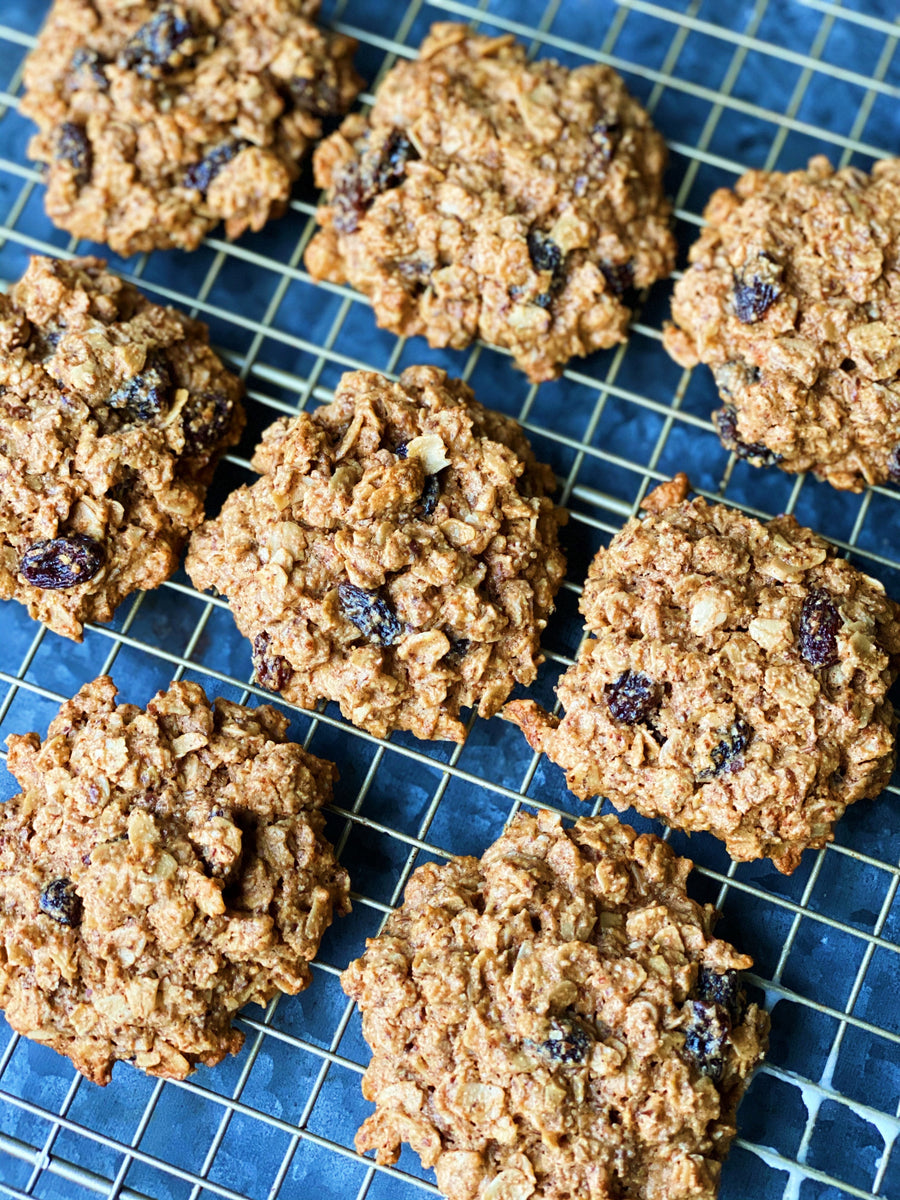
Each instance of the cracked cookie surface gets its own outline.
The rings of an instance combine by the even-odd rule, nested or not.
[[[686,831],[708,830],[724,841],[730,855],[739,862],[767,856],[786,874],[796,867],[805,848],[824,846],[848,804],[878,795],[888,783],[895,763],[895,716],[887,693],[900,668],[900,609],[876,582],[839,557],[827,542],[785,515],[764,525],[732,508],[683,499],[688,483],[682,476],[681,501],[668,484],[660,505],[651,493],[645,520],[632,519],[593,560],[580,606],[590,635],[556,689],[566,715],[556,719],[531,701],[514,701],[503,710],[533,745],[565,770],[568,787],[582,799],[604,794],[620,810],[630,807]]]
[[[476,337],[508,349],[534,382],[555,378],[569,359],[624,341],[631,312],[623,299],[632,287],[644,288],[672,270],[675,250],[662,183],[667,149],[648,117],[611,68],[597,64],[570,70],[550,60],[527,62],[525,49],[508,36],[484,37],[459,24],[434,25],[416,60],[395,66],[380,86],[370,115],[353,115],[315,153],[316,182],[328,191],[328,202],[318,213],[323,229],[311,242],[305,262],[314,278],[349,283],[371,298],[379,325],[403,336],[425,335],[432,346],[467,347]]]
[[[351,67],[355,41],[319,30],[310,20],[319,10],[318,0],[187,0],[183,3],[142,2],[123,4],[115,0],[56,0],[36,46],[26,63],[22,109],[41,129],[29,146],[29,156],[47,166],[46,209],[53,222],[77,237],[105,243],[122,256],[168,246],[191,250],[222,220],[229,238],[261,226],[285,209],[300,162],[321,133],[322,116],[337,116],[347,110],[362,84]]]
[[[57,633],[80,640],[84,620],[108,621],[123,598],[136,590],[156,588],[174,572],[184,540],[202,520],[205,492],[221,452],[238,441],[243,426],[242,385],[209,347],[206,327],[173,309],[153,304],[131,285],[106,270],[99,259],[54,260],[34,257],[25,275],[0,301],[0,599],[14,598]]]
[[[640,837],[610,816],[581,820],[567,831],[555,815],[519,815],[480,860],[468,857],[417,868],[407,886],[403,904],[341,978],[345,990],[359,1005],[372,1058],[363,1078],[363,1095],[377,1106],[356,1135],[359,1151],[376,1150],[379,1163],[395,1162],[403,1142],[412,1145],[449,1200],[562,1200],[577,1197],[636,1196],[657,1200],[715,1197],[721,1164],[735,1131],[735,1111],[750,1074],[764,1053],[769,1017],[744,998],[738,972],[752,961],[712,935],[715,910],[688,899],[684,884],[692,865],[651,834]]]
[[[401,728],[426,738],[463,739],[459,708],[476,706],[483,717],[497,712],[516,682],[531,683],[540,660],[539,641],[565,568],[556,533],[565,515],[547,497],[556,485],[551,469],[538,463],[516,421],[480,406],[467,386],[433,367],[412,367],[395,383],[371,371],[344,375],[332,403],[274,424],[264,435],[252,464],[263,478],[231,494],[217,520],[207,522],[192,537],[186,567],[195,587],[214,588],[228,598],[239,630],[252,641],[257,681],[307,709],[323,697],[338,702],[347,719],[380,737]]]
[[[246,1003],[266,1004],[278,991],[295,994],[310,984],[309,964],[335,912],[348,912],[348,880],[323,835],[322,805],[330,799],[336,769],[284,739],[288,720],[270,706],[249,709],[218,698],[211,706],[199,685],[181,682],[158,694],[144,709],[115,702],[116,688],[109,677],[99,677],[62,706],[43,744],[37,734],[9,737],[8,765],[24,790],[0,807],[0,1005],[13,1029],[70,1057],[79,1071],[98,1084],[108,1083],[115,1061],[129,1060],[152,1074],[181,1080],[198,1064],[211,1066],[240,1049],[244,1036],[230,1025],[233,1015]]]
[[[837,488],[859,491],[868,483],[900,482],[900,159],[877,162],[871,176],[851,166],[835,172],[824,157],[816,157],[806,169],[786,174],[750,170],[731,190],[719,189],[705,209],[707,225],[690,251],[691,266],[674,290],[671,325],[664,336],[668,352],[684,367],[702,362],[712,369],[724,406],[713,417],[725,447],[758,466],[777,465],[789,472],[811,471]]]

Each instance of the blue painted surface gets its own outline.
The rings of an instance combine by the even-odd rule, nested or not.
[[[206,1198],[220,1185],[252,1199],[266,1196],[285,1161],[280,1197],[353,1198],[368,1168],[317,1143],[291,1139],[296,1122],[346,1148],[369,1107],[360,1096],[358,1071],[335,1065],[321,1082],[322,1060],[310,1047],[331,1047],[346,1006],[335,975],[377,930],[381,912],[362,903],[326,937],[310,991],[279,1002],[269,1035],[214,1071],[199,1071],[188,1087],[164,1086],[145,1128],[139,1127],[157,1084],[120,1064],[107,1091],[82,1082],[67,1110],[68,1119],[95,1136],[63,1130],[53,1154],[109,1179],[124,1170],[125,1185],[157,1200],[190,1197],[192,1185],[166,1168],[199,1173],[211,1157]],[[796,167],[816,151],[839,156],[861,110],[860,142],[887,153],[900,151],[896,95],[877,95],[864,111],[865,87],[828,72],[873,76],[884,49],[884,33],[791,0],[771,0],[740,63],[735,42],[702,23],[745,33],[758,6],[743,0],[668,0],[645,12],[625,11],[611,54],[637,95],[655,104],[655,120],[674,147],[667,185],[674,194],[689,168],[696,174],[684,207],[697,214],[713,188],[733,183],[738,165],[766,165],[788,108],[803,128],[788,129],[776,157],[778,167]],[[897,953],[881,947],[866,961],[864,935],[874,931],[891,879],[890,872],[829,852],[808,896],[812,857],[787,881],[765,864],[742,865],[725,897],[721,932],[755,956],[763,980],[780,968],[783,985],[799,997],[776,1002],[770,1061],[774,1069],[817,1082],[825,1071],[845,1004],[862,1021],[899,1035]],[[629,396],[669,408],[682,377],[653,335],[635,332],[614,383],[621,390],[596,411],[597,393],[613,362],[612,352],[575,364],[579,377],[541,387],[528,410],[535,448],[565,477],[578,459],[571,441],[588,440],[575,482],[614,499],[595,504],[577,496],[572,507],[600,524],[571,523],[565,534],[572,581],[581,582],[593,551],[622,523],[618,502],[632,504],[649,461],[665,433],[665,416]],[[305,380],[317,357],[294,342],[320,344],[334,332],[333,354],[384,368],[397,348],[393,337],[376,329],[367,306],[355,302],[336,331],[341,297],[299,279],[288,286],[256,355],[257,362]],[[227,257],[208,295],[214,341],[238,357],[247,353],[304,226],[303,214],[294,213],[239,243],[266,263]],[[89,632],[81,648],[47,634],[25,669],[37,628],[17,605],[1,604],[0,670],[67,696],[92,676],[114,643],[104,631]],[[0,118],[0,223],[18,208],[12,237],[0,237],[0,279],[19,276],[32,244],[63,251],[69,242],[44,216],[41,191],[9,167],[25,167],[30,125],[10,110]],[[66,1103],[74,1074],[66,1060],[20,1039],[0,1077],[0,1131],[39,1149],[52,1126],[14,1101],[54,1114]],[[419,834],[451,748],[422,746],[432,762],[423,768],[401,752],[417,743],[401,735],[391,741],[361,805],[362,815],[412,836]],[[876,1120],[827,1099],[809,1142],[809,1164],[838,1182],[870,1190],[883,1148]],[[850,1025],[829,1068],[833,1091],[884,1114],[896,1113],[900,1095],[900,1048],[874,1031]],[[435,809],[426,840],[447,851],[478,854],[500,832],[510,805],[495,789],[452,778]],[[759,1076],[741,1111],[742,1135],[790,1158],[798,1151],[808,1118],[802,1088],[781,1074]],[[434,361],[460,374],[469,364],[479,398],[503,411],[519,415],[529,388],[502,354],[431,351],[418,339],[403,347],[397,366]],[[394,902],[407,863],[409,844],[354,824],[342,853],[357,890],[385,905]],[[191,675],[213,693],[239,698],[251,658],[227,611],[214,608],[193,651]],[[496,722],[477,722],[458,766],[477,780],[517,791],[524,783],[532,759],[516,730]],[[205,604],[165,588],[144,600],[128,632],[142,644],[182,656]],[[614,0],[561,0],[548,28],[549,52],[577,64],[579,45],[598,51],[621,12]],[[697,485],[716,491],[728,459],[711,430],[678,417],[668,431],[657,462],[661,471],[687,470]],[[396,0],[349,0],[324,6],[363,36],[358,65],[370,81],[378,74],[407,7]],[[838,843],[891,865],[900,860],[900,820],[894,798],[853,808],[838,828]],[[216,257],[206,246],[192,256],[171,251],[112,265],[141,275],[147,289],[168,288],[189,308]],[[377,749],[345,728],[317,725],[310,748],[340,764],[339,805],[353,806]],[[849,539],[864,501],[806,480],[796,504],[797,516],[827,536]],[[724,1168],[722,1194],[728,1200],[782,1196],[786,1164],[738,1149]],[[773,515],[789,502],[793,479],[738,463],[727,488],[727,498]],[[124,698],[142,704],[171,677],[167,660],[126,646],[113,669]],[[857,536],[861,551],[900,559],[896,498],[873,496]],[[20,687],[0,724],[0,735],[47,727],[55,705]],[[565,593],[545,639],[552,652],[572,656],[581,637],[575,599]],[[535,25],[545,16],[545,0],[486,0],[484,20]],[[47,0],[0,0],[0,24],[33,36],[48,8]],[[579,812],[558,768],[540,760],[527,794]],[[729,859],[713,838],[674,836],[674,845],[711,872],[725,874]],[[717,398],[708,373],[696,371],[680,403],[680,412],[705,421]],[[14,87],[24,47],[18,40],[0,40],[0,90]],[[299,390],[270,372],[251,376],[252,387],[282,403],[297,404]],[[367,1054],[355,1012],[335,1049],[351,1063],[365,1063]],[[367,1195],[392,1200],[424,1194],[414,1185],[378,1173]],[[405,40],[413,48],[432,21],[450,16],[446,3],[422,4]],[[660,284],[650,297],[640,320],[657,332],[667,315],[670,285]],[[44,1171],[33,1194],[68,1198],[95,1194]],[[25,1188],[32,1168],[0,1151],[0,1186]],[[896,15],[894,0],[851,0],[846,10],[889,22]],[[226,464],[210,496],[211,510],[246,476]],[[821,56],[826,68],[805,78],[803,64],[779,60],[778,49]],[[884,1174],[883,1196],[900,1197],[900,1150]],[[719,900],[719,878],[696,875],[692,885],[697,898]],[[894,900],[881,934],[896,946],[900,938],[900,900]],[[560,667],[547,663],[533,693],[548,702]],[[222,1098],[237,1092],[245,1108],[222,1130]],[[843,1197],[840,1187],[808,1180],[799,1195]],[[900,594],[900,571],[858,560]],[[273,411],[251,401],[250,428],[258,436]],[[900,87],[900,54],[883,64],[885,84]],[[699,166],[679,149],[705,138],[707,157]],[[317,382],[333,387],[342,366],[327,360]],[[406,1150],[399,1167],[415,1178],[430,1178]],[[679,44],[677,16],[684,12],[699,21]],[[730,93],[718,114],[712,94],[731,74]],[[311,718],[291,712],[295,737],[306,737]],[[697,227],[679,221],[678,240],[685,252]],[[316,202],[307,169],[296,195]],[[14,780],[1,772],[0,800],[14,793]],[[0,1017],[0,1057],[12,1036]],[[130,600],[115,617],[118,630],[132,612]],[[128,1164],[122,1147],[135,1143],[139,1156]],[[227,685],[209,678],[210,669],[230,677]],[[854,153],[850,160],[867,167],[871,157]],[[796,926],[792,904],[807,906]]]

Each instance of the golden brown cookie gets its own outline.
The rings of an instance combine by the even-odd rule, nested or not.
[[[593,560],[581,603],[590,636],[556,689],[566,715],[554,718],[530,700],[507,704],[503,715],[521,727],[531,745],[565,769],[568,786],[581,799],[604,794],[620,810],[630,807],[685,831],[708,830],[724,841],[731,857],[740,861],[769,856],[780,871],[792,872],[806,847],[822,847],[833,838],[832,828],[849,804],[878,795],[889,782],[895,760],[895,715],[887,694],[900,669],[900,609],[876,582],[839,557],[828,543],[786,515],[764,525],[735,509],[682,500],[640,519],[632,519]]]
[[[199,685],[181,682],[158,694],[145,709],[115,703],[116,688],[108,677],[99,677],[63,706],[42,744],[37,734],[9,737],[9,767],[24,790],[0,807],[0,989],[0,1005],[13,1029],[64,1054],[94,1083],[108,1083],[115,1061],[131,1061],[151,1074],[181,1080],[198,1064],[215,1065],[244,1042],[230,1020],[248,1002],[264,1004],[280,991],[295,995],[311,982],[309,966],[334,911],[348,912],[348,880],[323,835],[322,805],[329,800],[336,769],[285,740],[286,719],[268,705],[252,710],[218,698],[211,706]]]
[[[68,263],[34,257],[24,277],[0,301],[0,599],[14,598],[57,633],[80,640],[84,620],[108,621],[121,600],[136,590],[156,588],[174,572],[184,540],[202,519],[206,490],[221,452],[238,441],[244,422],[241,383],[210,349],[206,327],[174,310],[153,304],[132,286],[107,271],[99,259],[77,259]]]
[[[363,1078],[363,1095],[377,1106],[356,1135],[359,1151],[376,1150],[379,1163],[395,1162],[405,1141],[435,1173],[448,1200],[570,1200],[574,1197],[640,1196],[645,1200],[711,1200],[716,1194],[720,1168],[734,1134],[736,1106],[765,1048],[769,1017],[744,999],[738,972],[752,961],[712,935],[715,910],[688,899],[684,884],[692,865],[652,835],[639,836],[610,816],[580,820],[569,830],[547,812],[519,816],[480,860],[468,857],[415,870],[402,906],[341,979],[345,990],[359,1005],[372,1058]]]
[[[646,114],[611,68],[597,64],[570,70],[550,60],[531,62],[511,36],[484,37],[459,24],[437,24],[424,41],[417,61],[398,64],[382,82],[369,116],[353,115],[315,154],[316,181],[329,192],[319,216],[323,229],[310,244],[305,262],[314,278],[350,283],[371,298],[379,325],[403,336],[424,334],[432,346],[466,347],[477,337],[509,350],[534,382],[557,377],[568,360],[624,340],[631,314],[626,294],[670,273],[676,248],[669,226],[671,209],[661,190],[667,149]]]
[[[299,163],[321,132],[321,117],[345,112],[362,85],[352,66],[355,41],[321,31],[312,22],[320,0],[135,0],[55,0],[37,45],[27,61],[22,109],[41,129],[28,148],[31,157],[48,166],[46,208],[53,222],[77,237],[105,243],[122,256],[171,246],[191,250],[222,220],[231,239],[284,212]]]
[[[867,484],[900,480],[900,159],[877,162],[871,176],[851,166],[835,172],[824,157],[816,157],[806,169],[788,173],[749,171],[732,190],[719,189],[705,211],[707,225],[690,252],[691,267],[675,287],[672,309],[675,325],[666,329],[665,346],[683,367],[703,362],[713,370],[724,405],[713,417],[725,447],[756,465],[777,465],[789,472],[812,471],[838,488],[860,491]]]
[[[565,515],[547,497],[556,485],[550,468],[537,463],[520,427],[512,419],[482,408],[466,385],[433,367],[412,367],[395,383],[371,371],[344,375],[332,403],[269,427],[252,462],[263,478],[231,495],[218,518],[205,524],[192,537],[186,567],[194,585],[227,595],[240,631],[252,641],[257,680],[295,704],[311,708],[322,697],[338,702],[347,719],[379,736],[404,728],[423,738],[464,738],[459,709],[475,705],[485,718],[498,711],[516,682],[531,683],[542,660],[538,643],[566,568],[556,535]]]

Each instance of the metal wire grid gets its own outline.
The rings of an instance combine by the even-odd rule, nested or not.
[[[820,1053],[800,1062],[774,1052],[741,1109],[741,1124],[760,1133],[739,1138],[723,1177],[723,1196],[900,1196],[900,1152],[893,1153],[900,1127],[900,1079],[859,1094],[842,1068],[848,1040],[861,1036],[889,1070],[900,1063],[900,1024],[886,999],[876,1011],[856,1008],[875,968],[900,982],[898,841],[867,842],[864,836],[808,856],[794,886],[729,862],[702,838],[690,843],[702,888],[732,920],[747,920],[740,944],[754,951],[752,929],[769,923],[778,933],[764,969],[749,976],[782,1026]],[[699,226],[705,171],[733,179],[745,165],[718,149],[723,131],[746,117],[769,131],[764,167],[779,165],[789,137],[810,138],[841,163],[890,151],[864,139],[873,106],[900,93],[889,79],[900,26],[871,12],[821,0],[732,2],[620,0],[590,46],[559,33],[565,17],[585,7],[577,0],[513,4],[497,0],[411,0],[378,23],[369,19],[378,4],[338,0],[332,23],[382,55],[381,73],[413,50],[430,20],[460,18],[515,33],[536,53],[608,62],[641,84],[651,113],[669,96],[709,104],[697,138],[669,143],[682,166],[676,198],[677,220],[689,228]],[[407,1153],[398,1168],[379,1168],[314,1120],[335,1077],[354,1090],[365,1059],[352,1035],[352,1006],[341,1003],[326,1037],[300,1036],[278,1018],[294,1000],[240,1019],[249,1041],[220,1095],[225,1069],[178,1084],[148,1081],[142,1111],[129,1136],[116,1136],[79,1117],[79,1097],[93,1089],[73,1073],[57,1103],[41,1102],[36,1078],[7,1085],[23,1041],[11,1034],[0,1057],[0,1191],[11,1196],[226,1197],[235,1200],[300,1196],[294,1162],[309,1147],[324,1153],[311,1178],[324,1197],[334,1172],[342,1195],[403,1197],[438,1193]],[[589,415],[577,437],[542,407],[541,392],[518,381],[517,417],[559,468],[563,500],[573,511],[573,544],[608,540],[653,484],[671,474],[670,445],[703,436],[714,447],[704,406],[692,412],[690,372],[680,372],[664,400],[631,381],[629,362],[640,355],[662,365],[660,313],[635,321],[630,343],[598,359],[597,374],[583,363],[566,372],[565,383]],[[577,810],[539,756],[526,754],[517,779],[494,778],[459,746],[451,751],[400,737],[382,743],[348,726],[327,710],[305,720],[304,742],[315,750],[324,735],[361,761],[354,798],[332,808],[339,853],[362,833],[394,848],[392,887],[381,897],[355,892],[354,905],[371,934],[398,900],[416,862],[461,849],[455,829],[433,838],[447,806],[464,793],[506,817],[538,802],[569,815]],[[232,359],[247,381],[260,423],[329,397],[336,373],[368,364],[345,350],[342,335],[367,302],[344,287],[326,287],[337,303],[324,335],[313,340],[278,327],[277,316],[297,283],[307,283],[301,255],[314,228],[314,195],[292,202],[296,242],[277,259],[246,240],[236,245],[210,238],[211,259],[196,289],[151,279],[146,257],[124,265],[123,271],[155,295],[240,336],[246,349]],[[95,653],[85,678],[108,671],[141,661],[176,679],[187,673],[215,692],[270,701],[272,696],[250,685],[249,654],[238,670],[216,668],[202,649],[226,605],[174,580],[153,597],[136,596],[113,627],[92,627]],[[840,497],[847,533],[840,542],[867,570],[886,578],[900,568],[897,493],[875,487],[856,502]],[[827,512],[834,498],[806,480],[758,472],[722,457],[721,484],[704,492],[767,517],[779,483],[788,491],[780,510]],[[201,1099],[215,1109],[214,1131],[200,1160],[186,1168],[141,1144],[171,1095]],[[40,181],[30,164],[0,155],[0,176],[17,182],[0,227],[0,275],[4,249],[66,255],[76,248],[28,222]],[[272,1047],[310,1057],[315,1066],[304,1104],[288,1121],[253,1103],[254,1070]],[[6,719],[22,696],[58,704],[65,696],[41,682],[53,636],[36,625],[18,664],[1,659],[3,733],[19,728]],[[243,1145],[277,1132],[284,1148],[274,1175],[236,1190],[215,1174],[232,1126],[253,1130]],[[827,1003],[814,987],[793,986],[788,968],[812,936],[811,946],[849,946],[845,999]],[[431,792],[410,827],[371,816],[365,808],[383,774],[404,773],[432,780]],[[782,111],[733,94],[750,55],[789,64],[798,72]],[[217,281],[233,266],[278,276],[261,320],[215,303]],[[502,352],[477,346],[467,356],[439,356],[393,340],[386,362],[371,363],[392,372],[411,361],[446,359],[477,385],[486,364],[512,378]],[[802,116],[811,87],[857,87],[862,94],[848,134]],[[610,411],[630,413],[654,430],[646,463],[598,443]],[[161,603],[199,608],[181,651],[173,651],[146,634],[141,613]],[[830,38],[838,30],[881,39],[872,75],[837,65],[824,56]],[[0,118],[8,121],[16,108],[23,56],[35,39],[6,23],[0,11],[0,63],[17,64],[0,99]],[[853,872],[868,883],[873,909],[867,922],[841,908],[830,912],[822,882]],[[710,40],[728,63],[716,89],[680,72],[685,45],[696,35]],[[623,29],[640,16],[667,29],[665,52],[655,67],[630,53]],[[763,36],[771,11],[802,11],[813,36],[807,54]],[[362,946],[360,934],[336,963],[325,945],[309,995],[322,988]],[[577,634],[560,651],[551,645],[545,690],[572,660]],[[777,1122],[799,1125],[790,1147],[778,1143]],[[562,598],[572,606],[583,574],[572,571]],[[871,536],[872,524],[889,530],[887,543]],[[234,454],[230,467],[249,472],[247,459]],[[492,737],[507,740],[508,729],[493,722]],[[823,1158],[822,1134],[838,1151]],[[296,356],[293,370],[272,347]],[[878,812],[896,830],[882,799]],[[604,490],[605,477],[628,482]],[[19,614],[7,604],[3,626]]]

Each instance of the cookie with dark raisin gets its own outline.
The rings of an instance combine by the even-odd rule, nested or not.
[[[109,621],[118,603],[136,590],[156,588],[173,574],[186,537],[202,521],[205,493],[221,453],[238,441],[243,426],[242,385],[210,348],[206,327],[173,309],[154,304],[131,285],[105,270],[103,261],[89,258],[67,262],[34,257],[25,275],[0,301],[0,599],[16,599],[57,633],[80,640],[84,621]]]
[[[877,162],[870,176],[852,166],[834,171],[826,159],[818,156],[805,169],[789,173],[750,171],[730,190],[717,190],[706,208],[706,226],[690,253],[691,267],[675,287],[672,308],[673,321],[663,341],[675,360],[687,367],[702,363],[711,368],[724,405],[712,417],[725,448],[757,466],[777,465],[787,472],[811,471],[837,488],[859,491],[867,484],[900,483],[900,216],[896,200],[900,179],[900,159]]]
[[[735,1127],[735,1109],[766,1047],[769,1018],[742,993],[739,972],[752,961],[712,935],[716,912],[689,899],[684,886],[692,865],[653,835],[640,836],[611,816],[580,820],[568,830],[550,813],[519,815],[480,860],[468,857],[422,866],[411,876],[402,905],[342,977],[343,988],[358,1004],[372,1057],[363,1078],[363,1095],[376,1106],[356,1136],[359,1151],[375,1150],[380,1164],[395,1163],[405,1142],[436,1172],[438,1185],[449,1200],[569,1200],[573,1197],[641,1197],[645,1200],[713,1200]]]
[[[565,570],[556,534],[565,514],[548,499],[556,484],[551,469],[537,462],[520,427],[512,419],[481,407],[467,386],[432,367],[412,367],[395,383],[372,371],[345,374],[331,403],[274,424],[264,435],[252,463],[262,478],[230,495],[218,518],[205,524],[193,535],[186,566],[194,585],[227,595],[239,630],[251,640],[257,683],[308,709],[324,698],[337,702],[348,719],[379,737],[403,728],[421,737],[463,740],[460,709],[474,706],[485,718],[498,711],[516,682],[531,683],[541,660],[539,642]]]
[[[9,737],[8,766],[24,791],[0,806],[0,943],[10,949],[0,957],[0,1006],[14,1030],[66,1055],[94,1083],[107,1084],[116,1061],[129,1061],[153,1075],[180,1080],[198,1065],[213,1066],[244,1043],[231,1018],[247,1003],[265,1004],[279,992],[295,994],[309,985],[311,961],[334,914],[349,911],[348,880],[324,835],[323,805],[330,800],[336,769],[286,739],[287,719],[267,704],[253,710],[219,698],[211,705],[199,685],[178,681],[141,708],[116,702],[116,687],[105,675],[86,685],[59,710],[43,743],[37,733]]]
[[[620,811],[630,807],[685,831],[708,830],[725,842],[729,854],[738,862],[769,856],[781,872],[792,872],[806,847],[821,847],[833,839],[833,826],[850,803],[877,796],[889,782],[895,760],[895,715],[887,694],[900,669],[900,606],[886,596],[882,585],[841,558],[830,544],[786,515],[764,524],[734,509],[685,499],[687,481],[683,475],[647,498],[648,516],[631,520],[593,560],[581,603],[589,637],[556,689],[565,713],[557,719],[529,700],[507,704],[503,715],[521,727],[531,745],[565,769],[568,786],[581,800],[602,794]]]
[[[309,246],[305,262],[314,278],[349,283],[371,298],[378,324],[402,336],[425,335],[432,346],[466,347],[476,338],[508,349],[533,381],[556,378],[568,360],[625,340],[632,306],[628,293],[670,273],[676,249],[670,229],[670,207],[662,192],[666,144],[613,69],[597,63],[570,70],[550,60],[527,61],[526,48],[509,36],[476,35],[467,26],[444,23],[432,27],[415,62],[401,62],[385,77],[368,116],[353,115],[315,153],[316,180],[328,196],[318,215],[323,228]]]
[[[29,147],[29,156],[46,165],[46,209],[53,222],[77,237],[107,244],[121,256],[172,246],[191,251],[221,221],[229,239],[262,225],[285,210],[301,161],[321,134],[323,118],[343,116],[362,84],[352,67],[354,40],[321,30],[313,22],[320,0],[142,0],[124,5],[117,0],[55,0],[37,45],[27,61],[21,111],[40,127]]]

